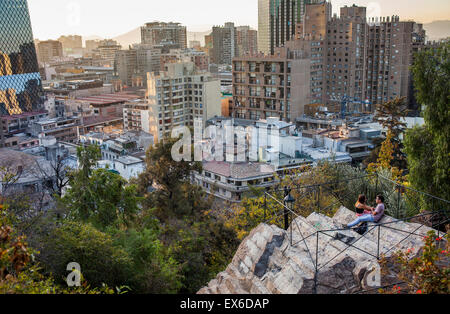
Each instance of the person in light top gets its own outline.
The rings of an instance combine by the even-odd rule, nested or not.
[[[361,223],[362,222],[374,222],[376,223],[380,221],[384,214],[385,208],[383,195],[377,195],[376,200],[377,205],[376,208],[371,208],[371,213],[369,214],[364,214],[352,222],[347,225],[347,228],[351,228]]]

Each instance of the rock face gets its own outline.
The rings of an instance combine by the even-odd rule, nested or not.
[[[423,245],[422,239],[431,228],[419,224],[402,222],[388,216],[383,217],[380,228],[375,224],[370,224],[367,233],[363,236],[351,230],[337,231],[332,230],[340,229],[355,218],[355,214],[342,206],[332,218],[314,212],[308,218],[298,217],[293,221],[290,229],[286,231],[272,225],[261,224],[250,233],[241,244],[230,265],[205,287],[197,293],[202,294],[273,294],[349,293],[376,288],[382,280],[377,257],[382,254],[388,257],[399,250],[413,249],[417,252]]]

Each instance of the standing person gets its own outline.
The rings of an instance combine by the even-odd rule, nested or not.
[[[357,225],[362,222],[374,222],[376,223],[380,221],[384,214],[385,208],[383,195],[377,195],[376,199],[377,207],[375,208],[371,208],[371,212],[370,214],[366,214],[357,218],[356,220],[347,225],[347,228],[351,228]]]

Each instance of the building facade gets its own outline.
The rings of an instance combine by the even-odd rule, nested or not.
[[[148,83],[148,107],[149,131],[154,137],[156,142],[171,134],[172,129],[181,126],[193,127],[195,119],[202,119],[204,126],[208,118],[221,115],[221,104],[220,81],[211,77],[211,73],[199,72],[195,70],[195,65],[191,62],[177,63],[167,64],[167,71],[162,71],[158,74],[154,72],[148,74],[147,85]]]
[[[313,0],[308,1],[304,0],[258,0],[258,51],[267,54],[273,54],[276,47],[280,47],[284,45],[285,42],[291,40],[295,33],[296,24],[301,21],[305,8],[305,3],[316,2]]]
[[[59,59],[63,57],[63,47],[61,42],[53,40],[49,40],[47,41],[40,41],[37,46],[37,49],[38,61],[42,63],[46,63],[50,61]]]
[[[175,23],[171,22],[167,23],[161,22],[154,22],[152,23],[146,23],[141,29],[141,43],[146,44],[153,45],[153,46],[162,44],[166,42],[169,42],[177,46],[172,48],[179,48],[184,49],[188,48],[187,45],[187,38],[186,27],[181,25],[180,23]]]
[[[25,0],[0,0],[0,115],[20,114],[23,112],[30,112],[41,108],[43,105],[41,81],[30,20],[27,1]]]
[[[231,64],[232,60],[237,54],[236,35],[237,37],[236,29],[233,23],[225,23],[224,27],[220,26],[213,26],[211,35],[212,41],[211,62],[217,64]]]
[[[298,116],[303,115],[304,111],[304,105],[310,103],[310,93],[309,89],[310,77],[310,59],[301,54],[296,54],[288,49],[283,49],[276,55],[270,56],[254,56],[235,58],[233,62],[233,105],[231,113],[233,117],[238,118],[254,120],[266,119],[270,117],[275,117],[285,121],[292,121]]]

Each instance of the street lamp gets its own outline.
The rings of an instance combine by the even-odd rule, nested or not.
[[[291,189],[286,188],[285,186],[284,191],[285,197],[283,201],[285,206],[284,209],[284,218],[285,230],[288,230],[289,226],[289,210],[290,210],[292,214],[293,209],[293,205],[295,201],[295,199],[290,195]]]

